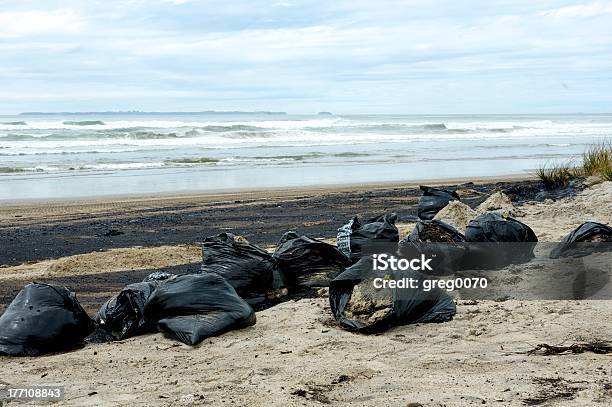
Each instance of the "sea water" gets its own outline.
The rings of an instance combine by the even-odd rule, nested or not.
[[[293,115],[281,113],[129,113],[49,114],[26,114],[0,117],[0,200],[71,198],[108,195],[195,192],[424,180],[442,178],[463,178],[530,173],[543,164],[576,160],[589,144],[612,136],[612,115],[368,115]]]

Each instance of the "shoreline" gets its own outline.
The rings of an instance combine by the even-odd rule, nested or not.
[[[187,201],[198,200],[211,201],[221,199],[231,199],[241,195],[247,198],[285,198],[298,194],[318,194],[344,192],[358,192],[399,188],[413,188],[422,185],[459,185],[469,183],[480,184],[496,182],[512,182],[536,180],[535,174],[527,173],[523,174],[515,174],[472,177],[430,178],[421,180],[368,182],[362,183],[346,183],[281,187],[243,188],[231,188],[174,192],[119,194],[45,199],[28,198],[24,199],[0,199],[0,218],[3,211],[23,207],[32,207],[58,204],[68,206],[130,203],[136,202],[175,201]]]

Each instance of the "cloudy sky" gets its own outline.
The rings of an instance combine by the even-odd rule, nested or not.
[[[411,0],[400,1],[230,0],[104,0],[98,1],[0,0],[0,112],[130,110],[165,111],[224,110],[281,110],[299,114],[325,110],[340,113],[486,113],[612,112],[612,1],[581,2],[540,0],[461,1]]]

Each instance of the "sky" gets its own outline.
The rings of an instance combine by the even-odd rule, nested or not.
[[[285,111],[292,113],[382,113],[425,114],[462,113],[555,113],[612,111],[612,1],[459,1],[417,0],[395,1],[201,0],[114,0],[90,1],[0,0],[0,113],[129,110],[153,111],[254,110]]]

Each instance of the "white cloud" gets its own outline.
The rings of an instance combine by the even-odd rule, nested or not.
[[[93,1],[61,0],[61,8],[44,10],[37,0],[0,0],[0,67],[0,109],[45,110],[67,110],[135,108],[150,109],[198,109],[205,105],[212,108],[253,109],[252,101],[260,100],[264,109],[292,110],[323,100],[330,110],[352,109],[357,104],[404,105],[426,94],[431,105],[423,104],[423,109],[453,109],[452,100],[442,89],[455,89],[458,95],[473,94],[476,101],[502,90],[510,93],[502,99],[522,101],[520,88],[536,89],[553,103],[556,96],[545,87],[552,77],[565,80],[575,92],[582,92],[587,110],[598,101],[592,98],[591,88],[611,95],[612,39],[608,29],[612,23],[612,0],[575,0],[574,6],[566,0],[548,0],[545,12],[542,6],[525,1],[505,2],[491,9],[485,0],[471,6],[437,0],[378,1],[352,0],[325,2],[318,0],[249,0],[99,0]],[[17,107],[1,101],[10,99],[21,104]],[[480,105],[465,108],[479,110]]]
[[[612,2],[590,2],[592,3],[587,3],[553,9],[541,12],[540,15],[544,16],[560,18],[594,17],[612,13]]]
[[[64,34],[72,34],[80,31],[84,23],[83,21],[75,11],[67,9],[50,11],[29,11],[23,12],[19,11],[9,12],[0,12],[0,38],[5,37],[18,37],[35,35]]]

